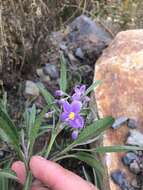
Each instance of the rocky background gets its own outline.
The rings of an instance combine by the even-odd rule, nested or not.
[[[51,92],[58,88],[59,80],[59,59],[61,51],[64,54],[72,80],[69,79],[70,84],[83,82],[88,85],[92,83],[95,63],[97,67],[95,78],[106,78],[104,85],[103,91],[99,89],[98,93],[95,98],[96,98],[100,116],[111,114],[116,117],[119,117],[119,121],[128,122],[128,126],[136,126],[137,129],[131,131],[130,138],[127,139],[128,127],[122,127],[116,132],[110,131],[102,142],[106,144],[112,144],[117,143],[116,139],[122,143],[134,144],[138,138],[140,139],[137,143],[143,144],[141,129],[142,123],[142,87],[142,48],[143,30],[124,32],[119,34],[115,37],[118,32],[129,29],[138,29],[143,27],[143,0],[137,0],[68,0],[4,0],[0,2],[0,95],[7,91],[8,103],[8,108],[13,119],[20,125],[23,112],[25,105],[25,101],[30,98],[34,98],[38,109],[42,109],[44,102],[40,95],[36,85],[36,81],[42,81]],[[142,189],[143,183],[141,179],[142,175],[143,156],[142,152],[138,152],[131,154],[114,156],[115,167],[109,167],[109,178],[111,173],[121,165],[123,169],[122,171],[115,171],[112,176],[117,185],[111,181],[112,190],[120,189],[119,186],[124,190],[131,190]],[[127,181],[123,170],[129,173],[129,169],[136,175],[128,174],[132,177]],[[122,158],[125,165],[129,166],[128,170],[121,162]],[[0,158],[3,158],[4,152],[0,151]],[[80,175],[80,170],[76,172],[77,165],[73,170]],[[125,92],[124,102],[122,96]],[[135,183],[130,184],[130,179]],[[112,141],[109,140],[112,135]]]

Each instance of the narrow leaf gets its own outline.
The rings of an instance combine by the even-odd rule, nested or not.
[[[31,189],[32,181],[32,176],[31,172],[28,172],[27,178],[23,188],[23,190],[30,190]]]
[[[92,154],[83,152],[78,152],[80,153],[76,153],[75,156],[76,158],[82,161],[83,161],[93,168],[94,168],[99,172],[102,174],[104,173],[104,169],[102,165]]]
[[[92,124],[88,126],[85,127],[81,133],[80,133],[78,138],[73,143],[69,145],[63,150],[59,153],[59,155],[63,155],[67,152],[71,150],[73,149],[71,148],[78,146],[76,145],[87,144],[92,138],[95,139],[101,134],[101,133],[107,129],[113,124],[114,120],[113,118],[109,116],[109,117],[104,118],[96,121]]]
[[[35,103],[32,107],[31,111],[30,112],[29,117],[28,130],[28,136],[30,137],[32,135],[31,132],[34,126],[36,118],[36,108]]]
[[[1,107],[0,108],[0,127],[7,135],[8,136],[9,136],[11,140],[15,145],[16,143],[19,144],[19,136],[16,128],[14,124],[7,114],[5,113]]]
[[[132,151],[143,150],[143,148],[134,146],[126,146],[120,145],[122,146],[118,145],[120,146],[109,146],[97,147],[95,150],[95,152],[102,153],[111,152],[109,153],[116,152],[125,152]]]
[[[29,142],[30,140],[30,149],[29,152],[30,150],[30,155],[32,155],[33,146],[38,135],[39,130],[44,116],[45,114],[48,110],[50,106],[49,104],[48,106],[46,106],[36,119],[35,122],[35,123],[32,129],[31,130],[30,137]]]
[[[47,104],[49,105],[53,104],[54,100],[54,97],[50,94],[52,93],[48,92],[47,88],[46,90],[43,84],[42,83],[38,83],[37,85],[40,91],[40,92],[44,98]]]
[[[88,95],[91,91],[95,90],[96,87],[102,83],[100,82],[102,81],[98,80],[96,81],[86,90],[85,95]]]
[[[114,121],[115,120],[111,117],[107,117],[96,121],[92,124],[88,126],[86,126],[80,134],[77,140],[75,142],[74,140],[74,144],[79,144],[88,140],[94,137],[96,137],[105,130],[111,126]]]
[[[12,171],[7,169],[3,169],[1,170],[0,171],[0,177],[8,178],[9,179],[18,180],[18,178],[17,178],[15,173]]]
[[[55,100],[55,99],[47,89],[45,89],[44,85],[42,83],[38,83],[37,85],[40,91],[40,92],[44,98],[47,104],[51,106],[51,108],[56,109],[54,110],[59,111],[59,109],[57,105],[56,107]]]
[[[63,90],[61,91],[66,92],[67,86],[67,75],[66,62],[64,57],[63,54],[60,56],[61,67],[60,80],[60,90]]]

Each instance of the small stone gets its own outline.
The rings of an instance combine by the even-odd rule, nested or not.
[[[52,78],[50,79],[55,79],[53,80],[58,79],[59,75],[57,68],[54,64],[46,64],[44,68],[43,69],[44,74],[48,75]]]
[[[139,150],[141,151],[137,151],[137,155],[141,157],[142,155],[143,157],[143,151]]]
[[[42,68],[36,70],[37,74],[40,78],[41,81],[46,82],[50,81],[50,80],[49,76],[45,75]]]
[[[122,159],[123,163],[126,165],[130,165],[134,160],[138,160],[138,158],[136,154],[132,152],[128,152]]]
[[[130,132],[130,136],[128,138],[126,143],[130,145],[135,145],[143,147],[143,134],[140,132],[134,129],[135,130],[131,130]]]
[[[136,187],[134,188],[139,188],[136,178],[135,180],[134,178],[131,182],[131,186]]]
[[[0,159],[3,159],[5,156],[5,151],[4,150],[0,150]]]
[[[125,175],[122,171],[118,170],[116,171],[114,171],[111,175],[113,181],[120,186],[122,186],[124,183]]]
[[[127,126],[132,129],[138,128],[137,127],[137,122],[133,119],[129,119],[127,123]]]
[[[35,83],[31,81],[27,80],[26,83],[25,91],[25,95],[38,96],[39,96],[39,90]]]
[[[139,174],[140,173],[140,169],[139,164],[135,161],[133,161],[130,165],[130,170],[135,174]]]
[[[75,52],[75,56],[78,58],[83,60],[84,58],[84,54],[81,48],[77,48]]]
[[[66,51],[67,50],[67,46],[63,43],[62,42],[59,46],[61,50]]]
[[[126,123],[128,119],[128,117],[122,116],[120,117],[118,117],[115,121],[112,126],[113,129],[119,129],[117,128],[121,127],[121,125]]]

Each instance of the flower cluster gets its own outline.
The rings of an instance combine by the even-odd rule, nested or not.
[[[70,95],[68,98],[63,98],[59,100],[59,102],[62,107],[63,111],[60,116],[61,121],[65,122],[69,126],[71,127],[72,131],[72,139],[74,139],[75,140],[78,136],[79,132],[84,126],[84,119],[81,115],[81,110],[83,106],[84,103],[89,100],[87,96],[85,96],[86,86],[84,85],[80,86],[76,86],[74,89],[74,93],[71,97]],[[58,90],[55,94],[56,96],[60,96],[61,97],[65,95],[64,92]],[[68,99],[69,97],[71,98],[69,99]]]

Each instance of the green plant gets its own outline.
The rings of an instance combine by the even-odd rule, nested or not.
[[[43,96],[47,104],[39,114],[34,103],[31,108],[27,107],[24,116],[24,122],[23,127],[19,128],[15,126],[15,125],[8,115],[5,104],[0,103],[0,137],[9,147],[15,153],[15,158],[24,162],[27,173],[27,178],[23,190],[29,190],[32,182],[32,177],[29,168],[29,161],[33,154],[37,154],[54,161],[59,161],[68,158],[72,158],[80,160],[91,166],[94,174],[96,174],[99,179],[104,173],[104,168],[100,162],[92,152],[95,154],[109,152],[120,151],[137,150],[141,148],[137,147],[120,146],[112,147],[98,147],[94,149],[87,149],[86,146],[94,141],[98,140],[105,130],[109,128],[115,120],[111,116],[101,119],[95,121],[89,122],[87,117],[90,112],[89,101],[89,97],[90,92],[96,88],[100,81],[97,81],[90,86],[90,87],[86,89],[85,85],[77,86],[74,89],[74,94],[67,93],[68,89],[68,84],[66,64],[65,60],[63,55],[61,55],[61,67],[60,90],[56,90],[56,98],[51,94],[46,89],[43,84],[39,83],[37,84],[40,90],[41,95]],[[17,180],[16,176],[10,169],[10,164],[6,164],[4,168],[0,172],[1,179],[0,184],[4,189],[8,188],[8,179]],[[47,140],[45,140],[45,144],[40,151],[35,149],[35,145],[38,138],[47,133]],[[65,140],[63,144],[62,134],[64,130],[67,136],[67,140]],[[83,165],[83,171],[87,179],[88,175]],[[9,158],[7,163],[11,163],[14,159]],[[47,119],[52,119],[52,123],[48,124]],[[71,132],[72,138],[68,137]],[[60,142],[60,146],[56,145]]]

